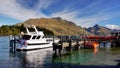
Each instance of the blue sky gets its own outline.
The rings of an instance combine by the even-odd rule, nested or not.
[[[111,28],[115,28],[120,29],[120,0],[0,0],[0,25],[11,25],[22,22],[31,18],[39,18],[43,17],[48,18],[56,17],[60,17],[69,21],[75,22],[75,24],[76,24],[83,27],[89,27],[94,25],[97,24]]]

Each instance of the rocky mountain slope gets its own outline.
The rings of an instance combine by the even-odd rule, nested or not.
[[[109,36],[111,31],[111,30],[105,27],[101,26],[100,26],[97,24],[92,27],[90,27],[86,29],[87,31],[96,35],[103,36]]]

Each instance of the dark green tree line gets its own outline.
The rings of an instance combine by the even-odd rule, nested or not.
[[[0,36],[4,36],[13,35],[17,35],[21,33],[19,32],[23,32],[26,33],[26,27],[25,29],[24,25],[19,26],[11,25],[2,25],[0,28]],[[50,36],[55,34],[51,31],[45,28],[41,28],[37,27],[37,28],[39,31],[43,31],[46,36]],[[34,28],[29,28],[30,31],[34,31]]]

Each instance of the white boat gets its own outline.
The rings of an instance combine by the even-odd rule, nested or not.
[[[38,31],[34,25],[35,32],[30,32],[26,26],[27,33],[23,35],[22,35],[21,39],[19,39],[18,45],[16,47],[17,50],[29,50],[40,49],[52,47],[53,42],[58,43],[59,41],[59,39],[57,38],[46,38],[44,35],[43,31]]]

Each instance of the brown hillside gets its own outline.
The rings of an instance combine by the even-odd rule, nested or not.
[[[59,18],[42,18],[38,19],[30,19],[22,23],[16,25],[21,25],[22,24],[26,26],[31,25],[33,25],[48,29],[54,32],[55,35],[79,35],[87,33],[87,35],[93,35],[91,33],[87,32],[85,32],[85,29],[83,29],[77,26],[73,23],[62,19],[61,18],[57,19]]]

